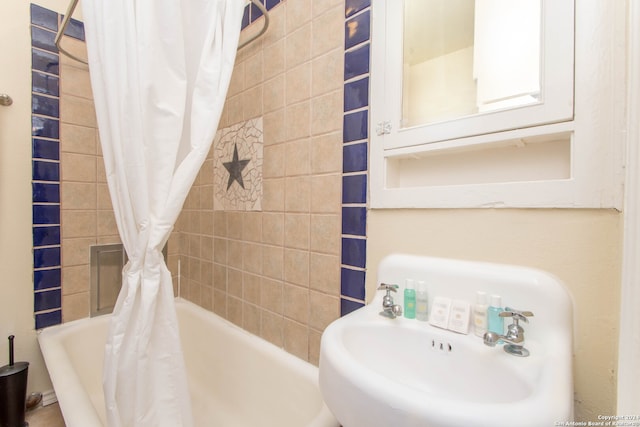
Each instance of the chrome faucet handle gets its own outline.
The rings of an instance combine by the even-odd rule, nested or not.
[[[399,305],[394,303],[393,297],[391,296],[391,292],[397,292],[399,286],[395,284],[389,284],[381,283],[377,290],[385,290],[386,292],[383,298],[382,303],[383,311],[379,313],[380,315],[394,319],[395,318],[402,315],[402,307]]]
[[[397,290],[399,287],[398,285],[394,284],[389,284],[381,283],[379,287],[378,286],[378,290],[385,290],[387,291],[387,295],[389,295],[390,291],[397,292]]]
[[[527,357],[531,353],[524,346],[525,337],[524,334],[524,329],[519,325],[519,321],[522,320],[528,322],[527,317],[532,317],[533,313],[530,311],[520,311],[505,306],[505,310],[498,315],[503,318],[512,317],[513,323],[507,326],[507,333],[503,335],[493,332],[488,332],[484,334],[484,343],[489,346],[493,347],[501,340],[505,342],[504,351],[510,354],[521,357]]]
[[[519,321],[523,321],[528,323],[527,317],[532,317],[535,315],[530,311],[520,311],[509,307],[505,307],[505,311],[502,312],[498,315],[501,317],[512,317],[515,324]]]

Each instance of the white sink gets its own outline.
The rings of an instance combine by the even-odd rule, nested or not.
[[[323,333],[320,360],[320,386],[325,402],[344,427],[463,426],[528,426],[537,427],[572,420],[573,413],[572,360],[572,300],[558,279],[539,271],[517,267],[398,255],[383,260],[378,273],[378,282],[400,284],[399,292],[394,295],[395,303],[401,303],[404,280],[408,278],[428,281],[430,302],[436,296],[473,301],[478,290],[501,295],[505,304],[517,309],[533,311],[534,315],[525,325],[525,346],[530,352],[530,357],[517,357],[503,351],[502,346],[490,347],[471,332],[465,335],[434,327],[425,322],[400,317],[392,319],[380,315],[383,291],[379,291],[372,303],[332,323]]]

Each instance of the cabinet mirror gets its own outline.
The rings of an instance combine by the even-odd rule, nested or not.
[[[401,127],[405,128],[455,119],[475,114],[513,108],[541,102],[541,0],[404,0],[402,112]]]

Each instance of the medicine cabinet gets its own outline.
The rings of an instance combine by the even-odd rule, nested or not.
[[[611,173],[618,164],[604,167],[604,176],[594,170],[595,163],[584,163],[602,143],[587,135],[588,124],[578,133],[575,114],[576,100],[606,86],[606,81],[576,82],[576,65],[589,66],[596,58],[585,58],[582,64],[576,64],[576,7],[573,0],[373,0],[370,91],[371,143],[371,207],[471,207],[494,206],[530,207],[562,207],[615,206],[618,193],[601,190],[613,183]],[[615,34],[597,31],[589,36],[594,55],[599,47],[605,48]],[[587,2],[579,12],[598,19],[598,2]],[[615,160],[616,152],[613,148],[602,161]],[[586,77],[599,78],[589,70]],[[585,94],[575,93],[585,88]]]

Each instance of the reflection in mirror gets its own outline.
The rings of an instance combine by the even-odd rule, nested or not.
[[[409,127],[454,119],[469,115],[533,104],[540,101],[541,87],[541,0],[404,0],[404,43],[402,127]]]

